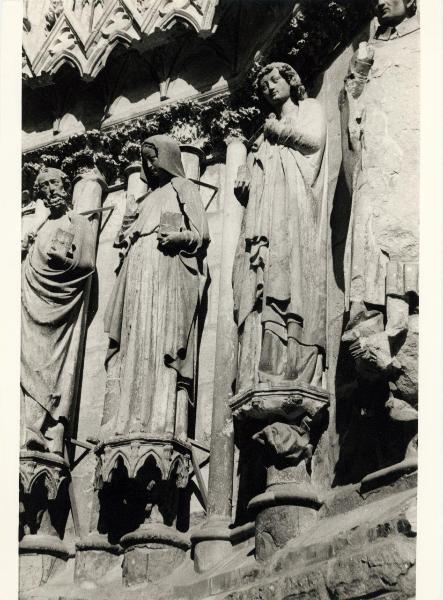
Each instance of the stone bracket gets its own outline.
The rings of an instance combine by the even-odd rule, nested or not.
[[[191,461],[191,445],[173,438],[157,436],[150,436],[142,434],[135,434],[124,437],[116,436],[100,443],[96,448],[95,452],[99,459],[99,477],[102,482],[109,482],[112,476],[112,472],[120,458],[127,469],[129,478],[135,478],[149,457],[153,458],[162,475],[162,480],[169,480],[174,477],[177,488],[185,488],[188,483]]]
[[[230,407],[234,417],[239,421],[246,420],[281,420],[288,423],[294,422],[304,415],[314,417],[321,408],[329,406],[329,395],[327,391],[310,385],[295,382],[291,385],[266,387],[260,386],[255,389],[250,389],[234,396],[230,402]]]
[[[20,475],[20,480],[23,486],[24,493],[31,494],[36,481],[41,477],[45,477],[45,485],[48,496],[48,500],[55,500],[62,482],[70,477],[69,466],[66,460],[56,454],[46,452],[30,451],[22,451],[20,454],[20,465],[19,469]]]

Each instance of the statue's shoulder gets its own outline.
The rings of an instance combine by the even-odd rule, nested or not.
[[[325,118],[325,110],[323,105],[317,98],[309,97],[304,99],[301,103],[306,117],[310,119],[318,119],[324,122]]]
[[[188,179],[183,177],[177,176],[172,179],[171,182],[175,190],[179,193],[198,193],[199,189],[197,185],[192,181]]]
[[[323,112],[323,106],[318,99],[312,97],[308,97],[302,100],[303,104],[304,107],[312,111]]]

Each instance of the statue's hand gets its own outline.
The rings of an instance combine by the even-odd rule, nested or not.
[[[160,248],[164,249],[173,250],[177,250],[181,248],[184,244],[187,239],[186,235],[186,232],[160,232],[157,236]]]
[[[72,260],[58,252],[53,246],[47,252],[48,259],[50,264],[51,264],[56,268],[65,268],[69,266],[72,262]]]
[[[250,175],[249,170],[246,164],[239,166],[237,174],[237,178],[234,184],[234,190],[235,194],[239,200],[243,199],[249,191],[250,187]]]
[[[29,250],[30,247],[33,243],[35,239],[36,235],[34,232],[27,232],[29,233],[25,234],[21,242],[21,246],[22,256],[23,257],[26,255]]]

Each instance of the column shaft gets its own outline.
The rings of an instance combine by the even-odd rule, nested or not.
[[[237,177],[238,167],[246,163],[246,146],[238,139],[228,139],[227,144],[224,193],[222,251],[219,291],[215,367],[215,372],[211,436],[211,450],[209,470],[208,499],[208,517],[219,516],[231,518],[233,479],[233,458],[234,450],[232,414],[229,405],[229,399],[233,394],[232,385],[236,375],[237,355],[237,329],[233,319],[232,271],[235,253],[240,233],[243,209],[234,193],[234,184]]]
[[[237,357],[237,329],[233,319],[232,271],[235,253],[239,237],[243,210],[234,193],[234,183],[237,177],[238,167],[246,162],[246,148],[239,139],[228,139],[227,146],[224,189],[222,250],[218,305],[215,367],[209,472],[207,518],[201,529],[191,537],[195,545],[194,567],[197,572],[205,572],[229,555],[232,550],[229,527],[232,517],[232,506],[234,451],[233,423],[229,400],[233,393],[233,383],[236,375]]]

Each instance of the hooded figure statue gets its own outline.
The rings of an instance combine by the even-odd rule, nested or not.
[[[208,224],[197,186],[185,178],[179,146],[173,139],[164,135],[155,135],[142,142],[142,165],[141,178],[148,183],[148,193],[139,200],[139,211],[133,216],[131,225],[122,228],[117,237],[116,246],[122,249],[121,261],[116,282],[105,313],[105,330],[109,336],[109,347],[106,362],[108,373],[107,393],[102,424],[102,435],[109,436],[141,432],[169,437],[186,438],[188,401],[193,401],[194,380],[197,349],[196,338],[198,314],[202,296],[208,280],[206,264],[206,248],[209,241]]]

